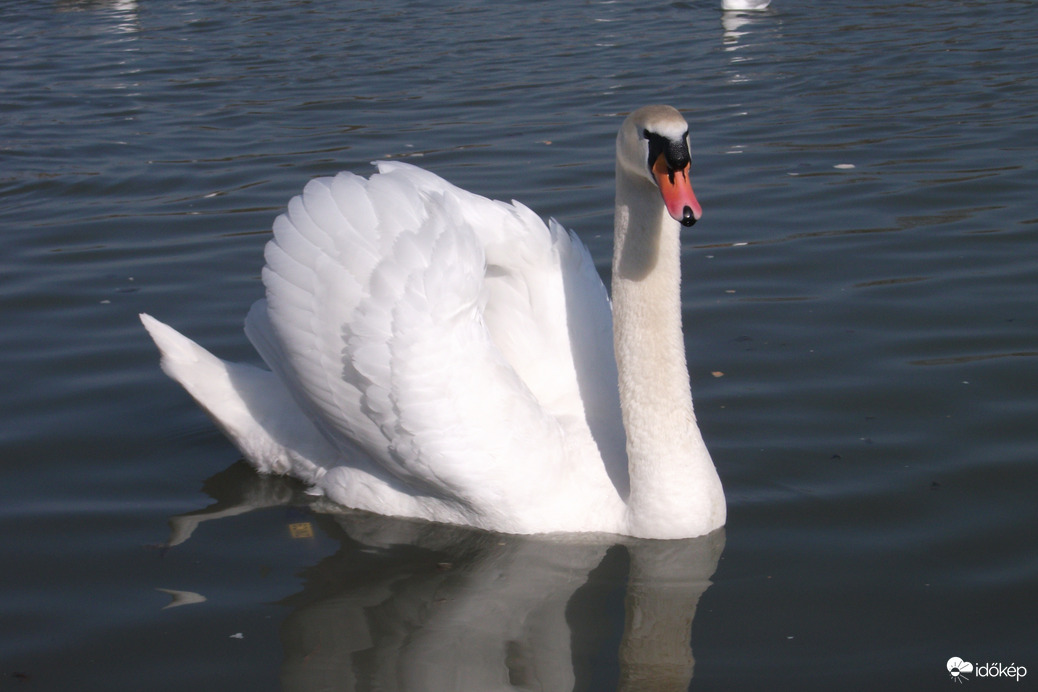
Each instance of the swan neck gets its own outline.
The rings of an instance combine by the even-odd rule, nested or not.
[[[642,457],[650,450],[658,454],[667,443],[674,440],[673,434],[654,435],[665,422],[668,429],[695,427],[681,321],[679,225],[666,212],[653,186],[648,182],[624,180],[618,171],[615,240],[612,286],[614,318],[614,347],[617,358],[622,409],[628,430],[628,450]],[[656,424],[647,427],[633,424],[649,424],[648,415]]]
[[[680,288],[680,225],[668,215],[657,189],[649,181],[629,175],[618,162],[612,289],[614,320],[614,346],[618,368],[620,401],[626,434],[631,489],[628,504],[633,533],[663,538],[670,532],[687,535],[706,533],[724,523],[724,502],[720,482],[695,420],[682,331]],[[702,526],[690,528],[687,522],[703,522]]]

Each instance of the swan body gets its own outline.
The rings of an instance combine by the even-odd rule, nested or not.
[[[687,124],[675,109],[655,105],[638,110],[626,119],[617,138],[617,184],[612,306],[585,246],[553,220],[547,224],[521,204],[493,201],[459,189],[431,173],[406,164],[382,162],[370,180],[346,173],[311,181],[274,224],[262,274],[266,295],[247,314],[245,332],[270,370],[222,360],[147,314],[140,317],[161,352],[163,370],[180,383],[260,472],[294,475],[337,504],[382,514],[469,526],[506,533],[599,532],[654,538],[701,536],[725,524],[725,503],[720,481],[695,422],[681,330],[679,231],[702,214],[690,186]]]
[[[772,0],[722,0],[722,10],[727,11],[735,11],[739,10],[746,11],[764,11],[769,5]]]

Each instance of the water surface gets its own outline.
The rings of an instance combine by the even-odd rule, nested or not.
[[[1030,1],[832,3],[779,0],[761,14],[722,13],[714,2],[463,2],[444,10],[414,3],[122,2],[8,3],[0,36],[0,296],[2,367],[0,461],[0,687],[47,689],[645,689],[651,682],[674,689],[940,689],[949,685],[948,658],[1038,667],[1038,555],[1035,551],[1038,359],[1035,183],[1038,134],[1038,19]],[[686,341],[699,421],[728,493],[729,521],[723,536],[671,545],[503,537],[317,511],[296,483],[255,476],[183,392],[163,376],[136,314],[147,310],[226,358],[256,362],[240,323],[260,291],[262,251],[273,218],[308,179],[385,158],[408,159],[482,195],[517,200],[579,232],[607,280],[611,242],[613,139],[623,114],[652,101],[683,109],[692,129],[694,184],[706,216],[686,235],[683,258]],[[659,622],[659,639],[647,640],[637,624]]]

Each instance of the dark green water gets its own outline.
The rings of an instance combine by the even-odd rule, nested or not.
[[[0,2],[0,309],[0,689],[48,690],[906,689],[939,691],[955,684],[945,665],[954,656],[976,664],[970,687],[1024,689],[1038,678],[1038,505],[1038,214],[1035,210],[1038,128],[1038,15],[1032,2],[839,2],[778,0],[762,15],[722,14],[715,2],[468,2],[445,8],[409,2],[124,2]],[[517,200],[579,232],[606,273],[611,249],[613,139],[622,114],[651,101],[675,104],[691,121],[694,183],[706,215],[687,235],[683,259],[686,342],[700,424],[728,492],[729,520],[724,536],[669,546],[533,540],[317,512],[294,483],[256,477],[181,390],[163,376],[136,314],[147,310],[230,360],[256,360],[240,328],[247,308],[261,293],[262,250],[272,219],[309,178],[403,157],[485,196]],[[985,662],[1030,669],[1020,681],[977,674]],[[198,594],[177,608],[163,589]]]

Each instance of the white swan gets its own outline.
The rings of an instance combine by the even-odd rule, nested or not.
[[[748,11],[764,11],[769,5],[772,0],[722,0],[722,10],[727,11],[735,11],[739,10]]]
[[[674,108],[650,105],[627,117],[617,137],[615,240],[612,307],[585,246],[553,220],[547,225],[521,204],[492,201],[456,188],[433,174],[405,164],[381,162],[369,181],[347,173],[311,181],[275,222],[262,275],[267,295],[250,309],[245,332],[272,371],[223,361],[147,314],[140,317],[161,351],[163,371],[182,384],[260,472],[294,474],[336,503],[381,514],[424,519],[508,533],[599,532],[654,538],[701,536],[725,524],[724,493],[693,413],[681,328],[679,230],[702,214],[689,182],[688,124]]]

